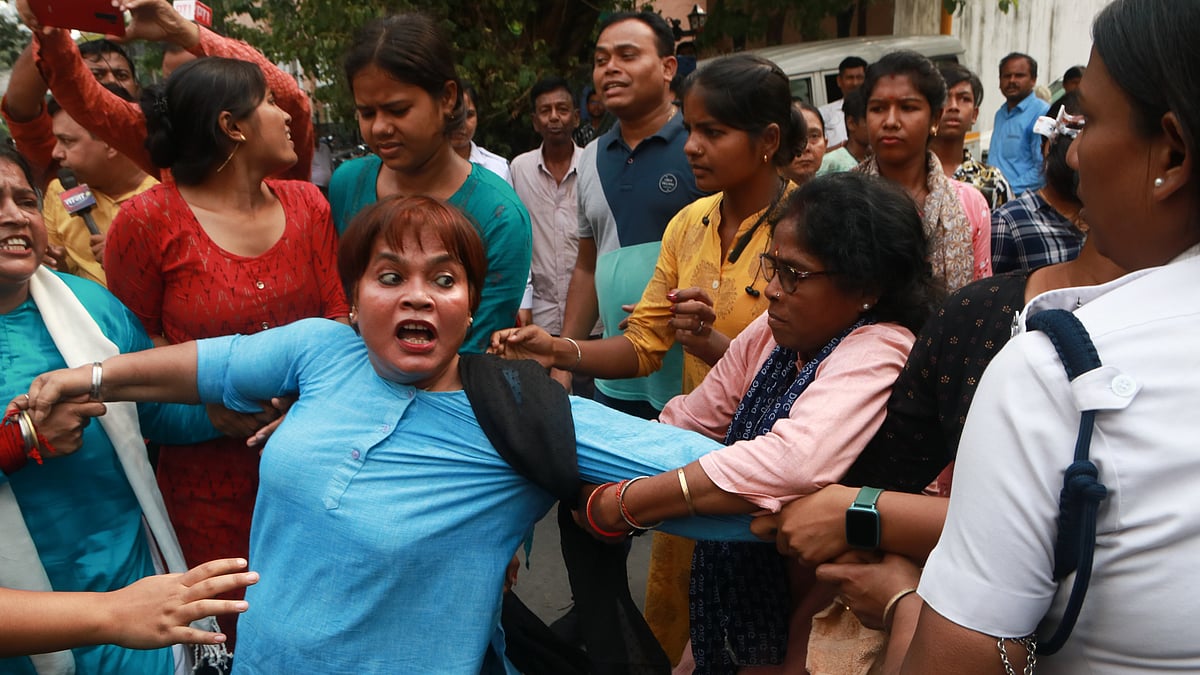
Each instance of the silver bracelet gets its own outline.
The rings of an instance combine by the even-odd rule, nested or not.
[[[21,410],[18,419],[19,427],[26,453],[37,449],[39,445],[36,433],[37,433],[28,410]]]
[[[632,516],[625,505],[624,500],[625,493],[629,487],[639,480],[650,478],[650,476],[642,475],[621,483],[618,485],[617,496],[618,508],[622,518],[627,525],[636,533],[644,532],[655,528],[661,525],[663,521],[650,525],[643,525],[637,522]]]
[[[103,368],[102,363],[97,361],[92,364],[92,379],[90,393],[91,400],[96,401],[101,400],[101,390],[103,375]]]
[[[563,336],[565,337],[562,338],[572,344],[575,348],[577,355],[577,359],[575,364],[570,370],[576,369],[580,364],[582,360],[582,352],[580,346],[577,341],[572,338]]]

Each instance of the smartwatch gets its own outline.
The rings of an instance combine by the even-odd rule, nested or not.
[[[879,512],[876,507],[876,502],[884,490],[870,487],[862,487],[852,504],[846,512],[846,538],[849,545],[854,549],[873,550],[879,548],[881,527]]]

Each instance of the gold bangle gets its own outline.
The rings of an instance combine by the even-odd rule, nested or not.
[[[574,365],[570,370],[578,368],[582,360],[582,353],[580,345],[573,338],[564,336],[563,339],[567,341],[573,345],[576,351],[577,357],[576,363]]]
[[[677,469],[677,474],[689,515],[693,517],[697,515],[688,484],[683,468]]]
[[[884,629],[890,631],[893,614],[899,602],[904,598],[918,590],[914,587],[910,587],[899,592],[890,599],[885,606],[883,617],[883,621]]]

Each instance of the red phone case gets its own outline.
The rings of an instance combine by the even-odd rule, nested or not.
[[[110,35],[125,35],[125,24],[122,12],[112,5],[111,0],[30,0],[30,6],[39,22],[44,25]]]

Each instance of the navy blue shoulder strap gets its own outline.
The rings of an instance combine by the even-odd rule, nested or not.
[[[1061,581],[1073,572],[1077,572],[1062,620],[1050,639],[1038,645],[1037,652],[1041,655],[1050,655],[1060,650],[1072,632],[1082,606],[1090,580],[1094,555],[1098,508],[1108,491],[1098,480],[1098,469],[1088,457],[1096,410],[1084,410],[1081,414],[1073,461],[1066,470],[1060,497],[1057,539],[1055,545],[1054,579]],[[1026,322],[1027,328],[1044,332],[1053,344],[1070,380],[1100,367],[1101,363],[1087,330],[1073,313],[1055,308],[1032,315]]]

